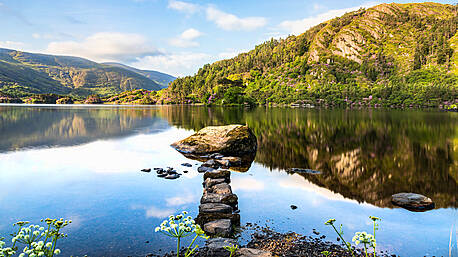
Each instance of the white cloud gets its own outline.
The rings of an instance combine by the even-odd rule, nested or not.
[[[96,61],[131,61],[137,58],[149,55],[157,55],[161,53],[149,44],[144,36],[139,34],[110,32],[99,32],[88,37],[81,41],[59,41],[49,43],[46,53],[77,56],[84,57]]]
[[[146,209],[146,217],[151,218],[149,217],[160,218],[164,218],[169,216],[173,214],[174,212],[174,210],[168,209],[160,209],[154,206],[152,206]]]
[[[250,50],[242,50],[230,49],[226,49],[225,51],[218,54],[218,57],[221,59],[229,59],[237,56],[241,53],[247,52]]]
[[[206,15],[208,20],[215,22],[217,26],[225,30],[253,30],[265,26],[267,22],[267,19],[263,17],[254,17],[240,18],[232,14],[226,13],[212,6],[208,6],[206,10]]]
[[[231,182],[231,186],[234,191],[239,191],[237,190],[244,191],[262,191],[265,187],[264,183],[253,178],[246,178],[234,177]]]
[[[168,8],[173,9],[178,11],[183,12],[187,14],[192,14],[198,11],[199,10],[199,6],[198,5],[186,2],[173,0],[170,0],[168,4]]]
[[[326,12],[310,17],[298,20],[289,20],[281,22],[278,27],[282,30],[290,34],[300,34],[304,32],[310,28],[321,23],[349,12],[357,10],[362,7],[366,8],[367,7],[371,7],[377,3],[371,2],[362,5],[349,8],[330,10]]]
[[[167,54],[152,56],[146,56],[142,58],[137,58],[137,61],[130,64],[133,66],[140,69],[150,69],[155,70],[177,76],[189,75],[195,73],[199,67],[211,60],[211,56],[204,53],[182,52],[183,53]]]
[[[0,41],[0,48],[5,48],[17,50],[22,50],[24,48],[25,44],[21,42],[13,41]]]
[[[194,41],[193,40],[203,35],[203,33],[195,29],[191,28],[186,30],[181,34],[177,37],[170,40],[170,44],[174,46],[186,48],[187,47],[195,47],[199,46],[199,43]]]
[[[168,206],[179,206],[184,205],[189,203],[193,203],[197,200],[195,200],[195,196],[192,194],[186,193],[186,195],[184,196],[179,196],[168,198],[166,199],[167,205]]]

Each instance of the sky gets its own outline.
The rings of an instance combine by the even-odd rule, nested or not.
[[[194,75],[204,64],[233,57],[240,53],[253,49],[256,45],[272,38],[284,38],[289,35],[297,35],[322,22],[362,7],[366,8],[385,2],[383,1],[331,0],[221,0],[214,1],[140,0],[0,0],[0,47],[30,52],[83,57],[98,62],[120,62],[137,68],[160,71],[176,76]],[[443,0],[434,2],[455,4],[458,0]],[[397,3],[413,2],[401,0]]]

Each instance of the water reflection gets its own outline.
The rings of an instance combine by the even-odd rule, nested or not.
[[[407,111],[362,110],[364,111],[342,110],[266,109],[260,108],[249,110],[238,108],[231,109],[213,108],[194,108],[185,112],[182,108],[169,108],[161,113],[174,125],[196,130],[209,125],[221,125],[235,123],[246,123],[253,129],[258,139],[258,150],[255,161],[271,169],[308,168],[321,171],[322,175],[302,175],[308,180],[321,187],[325,187],[346,197],[362,202],[366,202],[383,207],[391,207],[390,198],[392,194],[400,192],[416,192],[433,198],[438,208],[457,207],[456,195],[458,174],[458,116],[454,113]]]
[[[322,222],[332,217],[345,224],[347,236],[362,229],[370,230],[370,224],[364,224],[370,214],[384,218],[378,237],[384,250],[390,250],[403,256],[448,255],[450,227],[456,228],[456,202],[458,146],[458,115],[454,113],[386,111],[353,111],[331,110],[214,108],[196,107],[65,107],[18,107],[0,106],[0,221],[0,235],[11,233],[9,225],[19,219],[35,221],[47,216],[69,218],[75,220],[68,232],[70,237],[61,245],[67,254],[98,256],[141,256],[158,249],[173,250],[174,243],[151,231],[165,216],[187,209],[195,218],[202,190],[202,177],[197,171],[197,161],[190,161],[169,146],[172,142],[185,138],[204,126],[236,123],[247,124],[253,129],[258,139],[258,152],[254,163],[246,173],[232,172],[231,185],[238,198],[242,223],[251,222],[275,221],[275,229],[286,231],[291,229],[309,235],[314,227],[331,240],[335,237]],[[388,201],[390,194],[401,191],[412,191],[424,194],[435,200],[438,209],[423,213],[413,213],[393,207]],[[172,166],[179,169],[182,162],[191,162],[194,166],[178,180],[170,181],[156,178],[154,174],[138,172],[142,168]],[[321,170],[322,175],[288,174],[285,169],[294,167]],[[292,203],[300,207],[293,211],[289,207]]]
[[[102,139],[117,138],[140,132],[147,133],[157,130],[163,130],[168,127],[168,124],[158,117],[158,113],[157,108],[145,108],[107,107],[95,106],[97,107],[83,107],[29,106],[0,106],[0,152],[19,150],[26,148],[38,148],[58,146],[67,146],[76,145]]]

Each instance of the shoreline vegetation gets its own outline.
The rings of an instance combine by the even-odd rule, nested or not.
[[[451,101],[445,101],[440,104],[406,104],[410,102],[399,104],[395,104],[388,102],[383,103],[382,99],[375,99],[371,96],[364,98],[360,101],[356,102],[332,103],[324,101],[320,99],[314,101],[310,100],[299,100],[289,103],[274,103],[276,102],[260,103],[245,102],[241,103],[230,103],[222,101],[210,103],[200,102],[181,103],[171,102],[167,102],[157,98],[158,92],[141,89],[136,90],[127,91],[118,95],[104,98],[98,95],[91,95],[85,98],[78,98],[66,95],[48,94],[38,94],[25,97],[16,97],[0,92],[0,104],[57,104],[55,105],[66,104],[84,105],[93,104],[116,105],[151,105],[179,105],[202,106],[228,106],[239,107],[243,106],[248,107],[260,106],[277,107],[308,108],[349,108],[353,109],[364,108],[380,108],[403,109],[437,109],[451,111],[458,111],[458,97]]]

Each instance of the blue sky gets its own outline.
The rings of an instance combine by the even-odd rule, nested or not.
[[[130,65],[138,68],[156,70],[178,76],[193,75],[202,65],[218,60],[232,57],[239,53],[253,49],[255,45],[274,37],[284,37],[290,34],[297,35],[314,25],[360,7],[371,7],[384,1],[330,0],[268,0],[258,1],[246,0],[192,1],[164,0],[6,0],[0,0],[0,47],[43,53],[78,56],[99,62],[114,61]],[[435,2],[454,4],[457,0],[444,0]],[[396,1],[402,3],[413,1]]]

